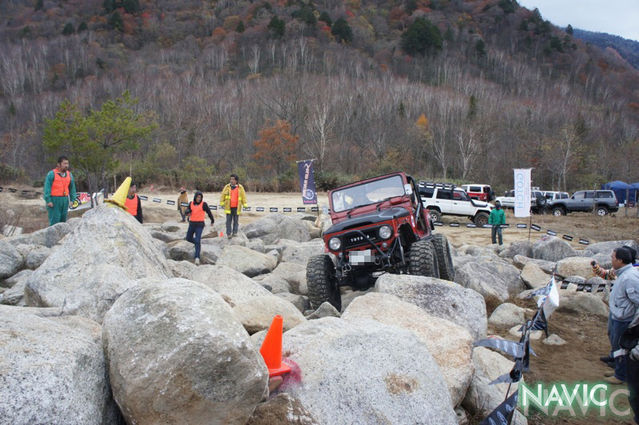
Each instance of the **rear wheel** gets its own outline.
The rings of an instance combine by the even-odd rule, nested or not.
[[[454,280],[455,273],[452,260],[449,244],[446,237],[442,234],[438,233],[433,235],[432,243],[434,247],[439,270],[439,274],[441,279],[452,281]]]
[[[423,239],[412,244],[409,253],[409,270],[410,274],[417,275],[434,277],[439,278],[439,269],[435,249],[431,241]]]
[[[310,258],[307,264],[306,277],[307,275],[308,295],[312,309],[317,309],[323,303],[327,301],[335,307],[339,311],[341,311],[341,296],[337,282],[335,271],[335,267],[331,259],[328,255],[319,255]]]
[[[607,207],[603,206],[599,206],[596,208],[596,212],[598,216],[604,216],[608,214],[609,212]]]
[[[483,227],[484,225],[488,224],[489,217],[487,213],[482,212],[478,212],[473,219],[474,224],[479,227]]]
[[[440,222],[441,220],[441,212],[437,210],[431,209],[429,209],[429,215],[432,222]]]
[[[563,208],[561,207],[556,207],[554,208],[553,208],[552,212],[554,216],[560,216],[565,215],[565,212]]]

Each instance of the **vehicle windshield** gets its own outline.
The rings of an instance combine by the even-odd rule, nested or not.
[[[386,178],[372,181],[332,192],[332,207],[334,212],[340,212],[366,205],[373,204],[392,197],[403,196],[405,195],[404,187],[401,175],[397,175]]]

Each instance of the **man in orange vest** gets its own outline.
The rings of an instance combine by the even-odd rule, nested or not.
[[[70,201],[75,201],[77,197],[74,179],[69,169],[69,159],[65,156],[60,156],[57,161],[57,166],[47,174],[44,184],[44,199],[46,204],[49,222],[50,226],[60,222],[66,222],[68,209]]]
[[[187,232],[186,240],[194,244],[195,246],[195,250],[194,261],[196,265],[200,265],[200,250],[201,246],[200,242],[202,233],[205,225],[205,212],[209,216],[211,225],[214,225],[214,218],[207,203],[203,201],[203,195],[201,191],[196,191],[192,202],[190,202],[185,214],[189,217],[189,226]]]
[[[220,203],[224,208],[226,216],[226,225],[227,237],[230,238],[237,235],[239,224],[239,217],[242,207],[247,207],[247,204],[245,191],[242,185],[238,183],[238,176],[235,174],[231,174],[230,179],[230,183],[224,187],[221,196]]]
[[[143,215],[142,210],[141,201],[137,193],[137,188],[135,182],[131,182],[129,189],[128,195],[125,201],[125,206],[128,212],[134,216],[140,223],[143,223]]]

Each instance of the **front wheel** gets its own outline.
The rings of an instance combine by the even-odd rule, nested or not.
[[[454,280],[455,274],[450,250],[450,246],[446,237],[442,234],[437,233],[433,235],[432,243],[434,247],[439,270],[440,278],[445,280],[452,281]]]
[[[604,206],[598,206],[596,210],[597,215],[600,216],[604,216],[608,214],[608,208]]]
[[[489,218],[488,214],[481,212],[477,213],[473,219],[474,224],[479,227],[483,227],[484,225],[488,224]]]
[[[435,249],[431,241],[423,239],[416,242],[411,245],[409,255],[409,273],[415,275],[428,276],[438,278],[440,277],[438,263]]]
[[[312,309],[317,309],[323,303],[328,301],[331,304],[339,311],[341,311],[341,296],[337,282],[335,267],[331,259],[328,255],[319,255],[310,258],[307,264],[306,277],[307,277],[308,295]]]
[[[429,209],[429,215],[432,222],[440,222],[441,220],[441,213],[438,211],[433,209]]]
[[[565,215],[564,209],[560,207],[557,207],[553,208],[552,212],[554,216],[560,216]]]

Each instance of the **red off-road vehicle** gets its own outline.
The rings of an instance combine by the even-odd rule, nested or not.
[[[372,286],[379,275],[385,272],[414,274],[453,280],[454,272],[448,241],[444,235],[431,233],[434,227],[430,219],[428,210],[424,209],[414,179],[402,172],[398,172],[349,184],[329,192],[330,213],[333,225],[324,232],[325,254],[312,257],[307,264],[308,295],[312,308],[316,309],[327,300],[337,309],[341,310],[340,286],[347,286],[361,290]]]

